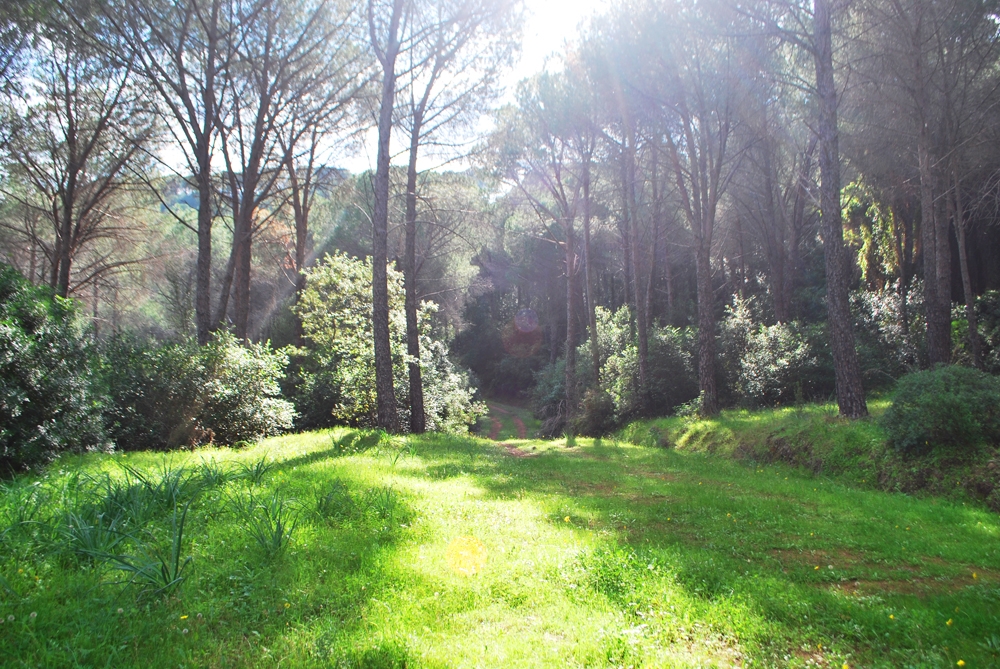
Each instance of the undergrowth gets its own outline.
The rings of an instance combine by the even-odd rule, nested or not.
[[[618,439],[646,445],[719,455],[752,464],[787,464],[817,475],[835,477],[885,491],[933,495],[980,504],[1000,512],[1000,452],[988,445],[949,450],[932,450],[920,453],[902,452],[890,446],[881,418],[889,405],[889,400],[880,399],[868,403],[873,416],[867,419],[854,421],[838,418],[835,404],[810,405],[753,411],[728,409],[715,418],[705,419],[693,415],[634,422],[618,433]]]

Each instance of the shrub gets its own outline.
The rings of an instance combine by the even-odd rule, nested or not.
[[[832,369],[822,369],[819,358],[814,352],[818,347],[812,341],[806,328],[795,322],[761,325],[748,337],[746,350],[740,362],[739,387],[746,403],[753,406],[766,406],[790,403],[816,397],[822,387],[828,389],[832,386]],[[824,370],[829,378],[821,380]]]
[[[976,307],[979,330],[982,346],[983,361],[986,370],[995,374],[1000,373],[1000,291],[993,290],[986,292],[976,300]]]
[[[192,339],[164,344],[127,335],[114,336],[105,343],[103,377],[110,400],[104,411],[107,429],[121,450],[163,450],[215,441],[228,444],[255,440],[284,431],[292,426],[294,415],[292,404],[281,399],[277,381],[283,373],[288,358],[283,352],[271,350],[268,344],[240,345],[230,333],[219,333],[208,345],[200,346]]]
[[[950,451],[969,451],[985,443],[1000,443],[1000,383],[996,378],[976,369],[956,366],[940,366],[934,369],[908,374],[898,381],[892,403],[882,419],[889,441],[899,452],[915,454],[927,452],[933,449],[946,449]]]
[[[920,282],[914,282],[908,293],[906,307],[908,327],[903,327],[903,305],[897,284],[880,291],[857,290],[851,294],[851,305],[858,358],[866,390],[891,386],[896,379],[918,367],[923,338],[922,319],[923,308],[922,289]]]
[[[220,333],[208,344],[199,350],[206,374],[205,379],[206,400],[199,421],[203,428],[212,431],[216,440],[224,444],[233,444],[243,441],[254,441],[291,429],[294,421],[294,406],[280,397],[279,381],[288,362],[288,356],[282,351],[273,351],[268,343],[240,345],[232,334]]]
[[[306,286],[294,311],[302,320],[304,336],[311,346],[302,355],[300,369],[301,382],[296,392],[296,402],[312,428],[338,423],[361,427],[373,427],[376,423],[375,364],[372,346],[372,270],[370,260],[361,260],[339,253],[324,258],[308,273]],[[484,404],[473,401],[474,389],[470,376],[451,362],[446,344],[432,336],[430,324],[435,305],[423,302],[418,318],[420,333],[421,365],[427,429],[465,431],[487,412]],[[389,267],[390,336],[395,388],[401,422],[408,423],[408,381],[402,275]]]
[[[50,461],[63,451],[79,452],[105,448],[107,444],[100,417],[101,398],[89,370],[94,358],[93,347],[72,302],[52,295],[48,289],[33,286],[11,267],[0,263],[0,470],[21,469]]]
[[[204,376],[197,343],[191,340],[163,345],[128,334],[119,334],[103,342],[104,365],[103,375],[110,401],[103,411],[108,430],[120,450],[164,450],[199,443],[205,439],[204,428],[197,422],[204,402],[203,386]]]
[[[762,324],[753,313],[754,309],[750,301],[736,298],[721,325],[721,364],[725,379],[725,393],[732,402],[751,407],[770,406],[807,400],[825,396],[833,392],[834,385],[832,365],[826,343],[826,333],[818,326],[807,326],[795,321],[770,325]]]
[[[694,367],[692,330],[667,327],[650,326],[646,387],[640,387],[637,344],[631,336],[628,309],[623,307],[613,314],[605,309],[597,307],[597,331],[602,360],[600,376],[603,388],[587,390],[595,384],[588,340],[577,348],[576,386],[582,404],[573,411],[574,419],[569,427],[583,434],[603,434],[620,422],[636,418],[667,415],[676,407],[698,396],[698,390]],[[559,435],[567,426],[567,412],[565,404],[565,358],[561,357],[554,363],[545,366],[535,376],[535,386],[532,396],[535,415],[543,421],[541,434],[551,436]]]
[[[424,334],[421,338],[421,376],[424,388],[424,403],[426,419],[426,428],[430,430],[452,432],[464,432],[480,418],[488,412],[485,403],[474,401],[474,386],[470,373],[460,368],[449,358],[447,345]]]
[[[617,422],[615,418],[615,406],[612,397],[605,391],[594,388],[590,388],[585,391],[580,407],[580,412],[574,422],[572,432],[587,436],[600,436],[610,433],[616,426]]]
[[[542,423],[539,434],[546,437],[553,437],[563,433],[566,427],[567,415],[565,381],[565,358],[561,357],[554,362],[543,366],[534,376],[535,381],[531,396],[532,405],[534,414]]]
[[[698,396],[698,389],[694,365],[692,331],[669,326],[659,327],[652,326],[649,330],[646,386],[641,388],[639,381],[638,349],[635,341],[629,341],[620,348],[604,348],[605,342],[610,346],[622,340],[627,331],[627,311],[620,309],[613,319],[603,320],[610,329],[617,332],[601,334],[602,322],[598,324],[599,337],[602,341],[602,351],[608,350],[609,354],[601,370],[601,378],[614,402],[616,414],[619,421],[670,414],[676,407]]]

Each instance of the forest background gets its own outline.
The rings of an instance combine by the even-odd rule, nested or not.
[[[593,18],[545,69],[503,92],[501,83],[518,50],[525,7],[505,0],[391,0],[358,4],[320,0],[38,1],[3,5],[0,62],[0,254],[3,258],[0,458],[7,470],[42,463],[64,450],[171,448],[252,440],[281,431],[343,424],[396,431],[465,430],[483,414],[482,396],[529,400],[546,434],[602,434],[636,418],[833,399],[846,418],[867,416],[866,394],[891,389],[899,377],[930,368],[942,399],[980,386],[988,394],[936,404],[965,415],[992,402],[1000,357],[1000,257],[995,253],[1000,189],[998,26],[996,3],[966,0],[830,2],[619,2]],[[352,174],[344,161],[377,143],[376,169]],[[974,420],[977,438],[994,439],[990,416]],[[919,439],[898,434],[897,447],[920,451]]]

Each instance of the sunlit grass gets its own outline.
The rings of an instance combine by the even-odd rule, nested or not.
[[[8,489],[0,500],[3,540],[0,573],[14,592],[2,593],[0,638],[4,666],[423,667],[652,667],[803,666],[898,667],[992,666],[1000,638],[1000,523],[996,515],[957,503],[887,494],[783,466],[745,465],[696,452],[604,440],[514,441],[521,454],[515,456],[493,441],[436,435],[394,440],[345,456],[333,447],[342,431],[283,436],[242,451],[206,449],[190,453],[96,456],[63,460],[36,482],[41,505],[36,525],[14,525],[16,494]],[[212,476],[191,504],[183,551],[192,557],[189,576],[168,599],[125,586],[109,566],[68,556],[44,529],[82,499],[71,493],[76,475],[122,474],[120,462],[150,472],[213,461],[225,472],[266,458],[274,464],[260,481]],[[271,554],[257,545],[228,500],[252,492],[259,500],[279,496],[295,514],[295,532],[286,550]],[[171,518],[162,512],[127,542],[166,542]]]

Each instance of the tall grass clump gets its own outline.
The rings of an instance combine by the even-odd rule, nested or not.
[[[266,498],[259,497],[252,493],[238,494],[230,497],[230,506],[244,530],[253,540],[265,556],[269,559],[275,558],[285,551],[292,540],[298,520],[297,514],[292,502],[282,498],[277,492]]]
[[[142,594],[154,597],[169,595],[178,589],[187,577],[188,568],[193,560],[192,556],[182,557],[184,536],[184,528],[190,506],[190,500],[180,512],[175,506],[171,517],[170,546],[166,553],[152,549],[150,545],[133,536],[137,552],[133,555],[116,554],[105,550],[95,551],[89,554],[94,558],[107,563],[128,575],[127,585],[138,585]]]

